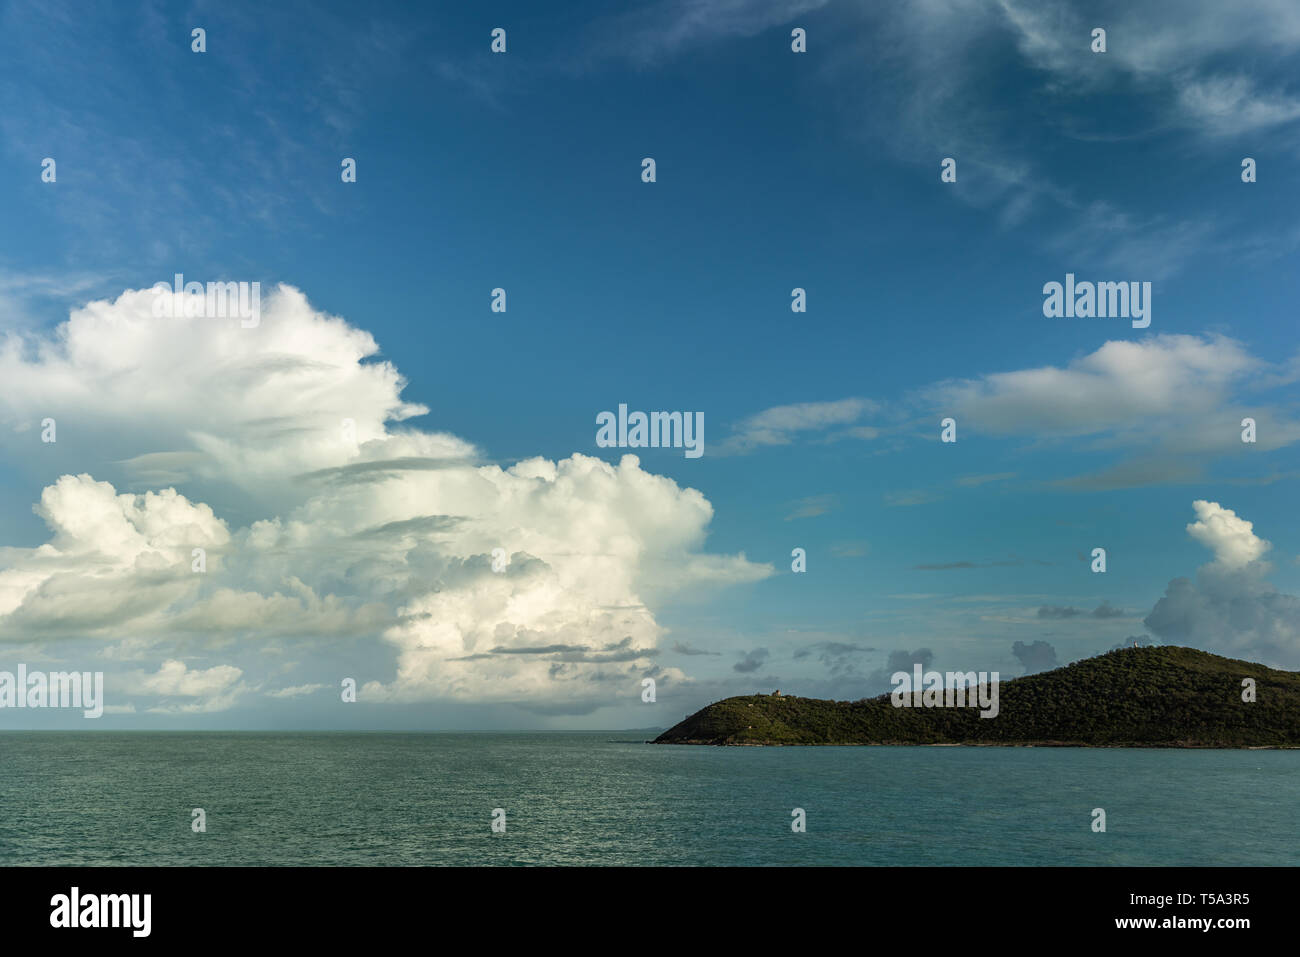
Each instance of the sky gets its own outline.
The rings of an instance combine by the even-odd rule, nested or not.
[[[0,707],[0,728],[603,729],[666,727],[718,697],[772,691],[848,700],[883,693],[900,666],[1029,674],[1133,643],[1181,645],[1300,670],[1299,344],[1300,6],[1276,0],[1132,4],[954,0],[891,4],[775,0],[658,0],[635,4],[7,4],[0,16],[0,670],[104,672],[106,713]],[[701,415],[704,452],[598,445],[597,417],[620,408]],[[1149,322],[1045,315],[1046,285],[1066,279],[1146,288]],[[260,283],[259,319],[184,315],[184,298],[154,288],[185,281]]]

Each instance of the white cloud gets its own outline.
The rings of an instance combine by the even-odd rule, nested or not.
[[[1099,5],[1068,0],[919,0],[898,4],[843,4],[830,7],[819,28],[836,33],[834,46],[818,52],[819,74],[828,92],[821,101],[845,108],[851,125],[874,150],[887,149],[902,162],[921,165],[937,178],[939,157],[956,157],[961,175],[944,192],[965,203],[993,211],[1002,226],[1013,226],[1040,214],[1051,247],[1071,259],[1159,280],[1209,252],[1247,255],[1251,242],[1227,229],[1221,219],[1195,214],[1184,220],[1120,213],[1064,184],[1034,138],[1049,124],[1052,140],[1108,141],[1184,132],[1185,147],[1219,156],[1222,137],[1270,132],[1274,147],[1295,153],[1300,105],[1292,60],[1300,45],[1300,7],[1288,0],[1246,0],[1229,6],[1215,0],[1187,0],[1173,16],[1165,5],[1108,0]],[[1108,31],[1107,53],[1091,53],[1091,30],[1099,25]],[[1275,256],[1287,240],[1271,229],[1259,252]],[[1028,79],[1007,87],[1007,66],[1027,67]],[[1123,100],[1123,117],[1107,106]],[[1238,72],[1223,73],[1223,63],[1232,62]]]
[[[207,697],[227,691],[236,684],[242,675],[241,669],[232,666],[220,665],[205,669],[190,669],[181,661],[172,659],[163,662],[156,674],[139,674],[127,690],[131,692],[164,696]]]
[[[387,425],[428,411],[399,397],[405,381],[390,363],[367,361],[379,351],[373,337],[337,318],[314,311],[300,291],[281,285],[264,299],[260,326],[246,330],[237,319],[155,318],[153,290],[126,291],[113,302],[98,300],[74,311],[55,338],[32,340],[10,335],[0,347],[0,420],[10,425],[0,431],[3,453],[18,462],[31,457],[37,423],[49,416],[58,423],[59,441],[45,449],[44,461],[85,463],[97,454],[107,462],[126,461],[134,478],[161,471],[171,479],[231,483],[262,497],[286,484],[292,476],[353,461],[405,456],[468,460],[476,454],[471,444],[442,433],[391,433]]]
[[[1193,501],[1193,507],[1197,515],[1197,521],[1187,525],[1187,532],[1197,541],[1212,551],[1218,564],[1226,569],[1234,569],[1260,560],[1271,547],[1270,543],[1256,536],[1253,531],[1253,523],[1238,517],[1235,512],[1216,503],[1203,500]]]
[[[1186,527],[1191,536],[1212,551],[1215,560],[1201,567],[1194,582],[1184,577],[1171,580],[1164,594],[1144,620],[1146,627],[1164,643],[1184,645],[1289,669],[1300,667],[1300,597],[1280,593],[1264,579],[1271,567],[1262,557],[1272,546],[1254,533],[1253,525],[1218,503],[1200,500],[1193,503],[1198,519]]]
[[[369,335],[312,309],[299,291],[283,287],[263,308],[261,326],[244,330],[236,321],[154,319],[151,292],[133,292],[79,309],[53,340],[8,343],[0,351],[0,372],[14,384],[0,399],[0,418],[10,423],[0,449],[11,458],[30,454],[36,435],[15,430],[48,413],[59,416],[58,452],[82,461],[100,454],[105,469],[123,458],[140,467],[128,474],[164,473],[186,489],[126,494],[88,474],[64,475],[44,490],[38,511],[53,533],[43,546],[0,550],[0,631],[11,641],[80,636],[102,640],[106,652],[171,656],[159,675],[136,682],[140,693],[174,695],[194,683],[229,678],[229,671],[184,672],[181,650],[238,646],[269,652],[285,641],[355,640],[388,643],[398,658],[394,680],[367,682],[362,694],[371,701],[446,698],[580,709],[639,692],[641,675],[683,681],[684,673],[655,664],[662,630],[652,608],[690,589],[756,581],[773,573],[770,566],[703,551],[713,508],[700,492],[645,471],[630,454],[615,465],[579,453],[556,462],[534,457],[506,468],[477,464],[473,446],[451,435],[390,427],[422,410],[401,400],[402,378],[390,364],[366,361],[378,348]],[[218,507],[191,498],[191,488],[225,499],[237,487],[243,512],[266,517],[232,529]],[[229,683],[199,702],[163,702],[163,710],[213,710],[228,706],[243,686]],[[357,442],[341,441],[339,419],[355,419]],[[207,572],[191,570],[194,547],[207,549]],[[510,559],[503,572],[492,571],[492,553],[500,547]]]
[[[1197,120],[1204,130],[1219,136],[1240,134],[1289,122],[1300,117],[1300,100],[1278,92],[1258,93],[1251,78],[1239,75],[1227,76],[1216,75],[1187,82],[1179,92],[1179,104],[1188,116]]]
[[[1300,8],[1283,0],[1244,0],[1229,7],[1211,0],[1197,0],[1181,5],[1177,17],[1154,5],[1107,3],[1104,9],[1040,0],[997,0],[1027,59],[1074,89],[1094,89],[1123,76],[1148,98],[1165,103],[1166,116],[1208,136],[1233,135],[1288,123],[1300,116],[1300,102],[1280,88],[1261,90],[1257,78],[1241,74],[1225,75],[1216,71],[1216,64],[1229,55],[1260,70],[1277,67],[1300,47]],[[1091,29],[1104,25],[1108,42],[1104,62],[1090,51]],[[1118,66],[1118,72],[1098,67]],[[1284,69],[1281,80],[1290,79]]]
[[[1084,205],[1072,204],[1073,224],[1050,239],[1049,246],[1066,262],[1084,261],[1113,272],[1115,276],[1133,276],[1139,272],[1143,280],[1158,281],[1175,275],[1189,258],[1208,244],[1212,237],[1213,224],[1205,221],[1170,220],[1162,216],[1143,218],[1105,201],[1096,201]]]
[[[230,709],[247,689],[240,680],[243,674],[241,669],[227,665],[218,665],[205,669],[191,669],[182,661],[170,659],[163,662],[157,672],[133,672],[126,675],[119,688],[127,694],[151,696],[160,700],[147,711],[158,713],[208,713]]]
[[[1060,435],[1086,435],[1110,429],[1127,429],[1166,415],[1206,415],[1221,408],[1231,386],[1262,365],[1239,344],[1224,338],[1205,339],[1184,335],[1161,335],[1138,341],[1114,340],[1063,367],[1048,366],[987,375],[977,379],[943,383],[930,393],[939,407],[949,408],[981,430],[996,434],[1049,432]]]
[[[1159,335],[1137,340],[1113,340],[1063,366],[1043,366],[938,383],[917,394],[935,415],[952,415],[967,428],[986,435],[1022,438],[1029,442],[1058,447],[1065,443],[1082,452],[1126,452],[1131,456],[1094,473],[1059,479],[1062,487],[1098,489],[1199,481],[1211,460],[1230,461],[1244,453],[1280,449],[1300,441],[1300,424],[1280,407],[1261,400],[1260,392],[1288,381],[1290,366],[1275,366],[1251,355],[1241,343],[1221,336]],[[1241,442],[1242,422],[1247,417],[1257,421],[1257,441],[1251,446]]]
[[[1220,335],[1161,334],[1137,340],[1112,340],[1062,366],[1046,365],[939,382],[916,391],[890,407],[885,425],[846,429],[842,426],[869,414],[882,414],[882,404],[861,398],[773,407],[741,421],[718,451],[733,454],[803,441],[830,442],[857,435],[868,439],[922,427],[924,436],[938,438],[931,424],[948,415],[977,434],[1024,439],[1028,444],[1056,448],[1068,443],[1077,451],[1127,454],[1096,472],[1061,478],[1056,484],[1068,488],[1107,489],[1200,481],[1211,460],[1230,461],[1243,453],[1281,449],[1300,441],[1300,426],[1287,407],[1262,395],[1294,382],[1300,356],[1274,363],[1253,356],[1242,343]],[[935,502],[945,494],[937,489],[916,488],[886,493],[887,504],[904,506]],[[970,487],[1015,477],[1013,472],[957,477],[955,486]],[[1247,446],[1241,439],[1244,418],[1256,420],[1256,442]],[[809,514],[810,499],[798,514]]]
[[[84,475],[66,475],[44,490],[36,510],[54,533],[50,541],[35,549],[5,549],[0,555],[7,567],[0,571],[0,617],[13,640],[24,634],[34,638],[101,631],[160,611],[194,592],[199,579],[189,573],[193,547],[213,549],[213,563],[219,563],[219,551],[230,539],[225,526],[206,505],[191,503],[171,489],[155,493],[118,495],[111,485]]]
[[[877,403],[861,398],[849,398],[840,400],[791,404],[773,407],[746,418],[736,425],[732,434],[719,445],[714,454],[736,454],[748,452],[760,447],[786,445],[807,433],[819,433],[835,426],[846,426],[858,421],[862,416],[878,409]],[[858,427],[826,437],[832,438],[851,437],[868,439],[876,436],[876,431],[868,427]]]
[[[1248,390],[1261,386],[1275,370],[1270,365],[1250,355],[1240,343],[1223,337],[1160,335],[1136,341],[1114,340],[1062,367],[1046,366],[941,383],[922,393],[935,407],[986,434],[1037,437],[1044,441],[1095,436],[1094,447],[1133,447],[1165,455],[1203,456],[1241,450],[1241,419],[1251,416],[1259,424],[1256,449],[1278,449],[1300,440],[1300,424],[1246,397]],[[1154,468],[1153,475],[1173,465],[1147,462],[1129,464],[1130,469]]]

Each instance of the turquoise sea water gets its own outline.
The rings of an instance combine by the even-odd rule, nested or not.
[[[726,748],[647,745],[628,732],[551,734],[163,733],[0,732],[0,865],[261,865],[308,864],[331,865],[1295,865],[1300,862],[1300,751],[1083,750],[1031,748]],[[206,810],[207,833],[191,832],[191,809]],[[491,833],[492,811],[506,809],[506,834]],[[793,808],[806,811],[807,833],[791,832]],[[1090,830],[1095,807],[1106,809],[1107,833]]]

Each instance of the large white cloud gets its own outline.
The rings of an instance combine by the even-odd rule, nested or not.
[[[237,320],[154,318],[152,291],[134,291],[78,309],[53,338],[30,343],[12,338],[0,349],[0,372],[11,385],[0,400],[5,455],[31,457],[41,417],[56,417],[60,431],[46,468],[76,461],[89,464],[48,484],[37,510],[53,534],[43,546],[0,550],[0,632],[7,640],[40,641],[78,636],[118,642],[177,663],[186,652],[330,637],[383,641],[397,654],[393,680],[367,682],[361,694],[371,700],[452,699],[517,702],[541,708],[580,710],[639,693],[641,675],[681,680],[682,672],[655,664],[660,636],[652,606],[687,588],[754,581],[771,573],[771,567],[703,551],[712,509],[702,493],[643,470],[634,455],[613,465],[579,453],[557,462],[532,458],[507,468],[480,464],[473,445],[450,435],[391,426],[425,411],[400,399],[404,380],[390,364],[367,361],[378,349],[370,335],[312,309],[301,292],[282,286],[263,307],[260,326],[243,329]],[[237,487],[242,512],[264,516],[239,528],[221,517],[222,508],[191,500],[193,488],[222,498],[225,487]],[[122,477],[137,487],[152,476],[181,487],[127,494],[86,472],[125,461]],[[193,571],[194,548],[206,550],[207,572]],[[209,696],[229,702],[230,690]]]
[[[85,475],[65,475],[44,490],[36,510],[54,533],[50,541],[32,550],[6,549],[0,556],[6,566],[0,573],[0,617],[6,637],[47,637],[98,632],[154,614],[195,591],[199,580],[189,573],[193,548],[213,549],[215,555],[230,540],[226,527],[207,506],[193,504],[171,489],[139,495],[117,493],[111,485]]]
[[[1294,380],[1294,368],[1254,358],[1239,342],[1222,336],[1158,335],[1136,340],[1112,340],[1062,366],[1043,366],[939,383],[920,393],[936,414],[952,415],[969,429],[988,435],[1018,438],[1088,452],[1123,452],[1132,456],[1096,473],[1060,480],[1063,485],[1082,488],[1111,488],[1199,480],[1207,464],[1282,448],[1300,441],[1300,424],[1282,407],[1259,393]],[[1242,442],[1242,422],[1248,417],[1256,423],[1256,442]]]
[[[151,290],[128,290],[112,302],[96,300],[75,311],[54,337],[30,341],[11,334],[0,347],[0,417],[11,427],[0,431],[5,453],[19,463],[39,453],[60,464],[68,454],[83,462],[94,454],[125,462],[129,475],[141,481],[168,484],[201,478],[233,483],[264,499],[293,475],[356,461],[401,456],[466,459],[475,455],[471,444],[446,434],[431,433],[393,434],[388,425],[428,411],[399,397],[405,381],[390,363],[369,361],[379,350],[371,334],[313,309],[300,291],[281,285],[266,296],[259,326],[245,329],[238,320],[196,317],[155,318],[158,294]],[[59,441],[42,449],[37,434],[42,419],[55,418]]]
[[[990,374],[977,379],[946,382],[933,389],[933,399],[989,434],[1048,433],[1064,436],[1088,435],[1106,430],[1136,428],[1172,417],[1210,416],[1223,407],[1233,385],[1264,366],[1234,340],[1183,335],[1160,335],[1137,341],[1113,340],[1062,367],[1047,366]]]

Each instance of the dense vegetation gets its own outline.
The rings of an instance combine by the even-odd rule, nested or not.
[[[712,704],[660,735],[654,743],[757,745],[774,744],[954,744],[1176,747],[1300,747],[1300,673],[1281,671],[1188,648],[1165,646],[1120,649],[1048,672],[1000,682],[998,716],[981,719],[978,708],[894,708],[888,695],[853,702],[764,695],[733,697]],[[1256,701],[1242,701],[1242,679],[1256,680]]]

